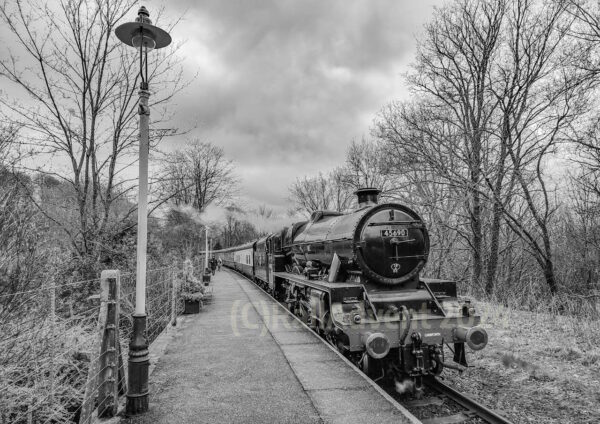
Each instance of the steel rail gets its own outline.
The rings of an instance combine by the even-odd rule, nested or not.
[[[492,424],[513,424],[509,420],[499,415],[495,412],[472,399],[464,394],[449,386],[434,377],[427,377],[422,380],[427,386],[435,390],[449,398],[477,416]]]

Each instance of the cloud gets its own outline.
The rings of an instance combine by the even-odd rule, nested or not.
[[[174,39],[188,39],[181,53],[186,57],[184,65],[189,76],[198,72],[198,77],[179,100],[178,118],[182,123],[199,122],[193,136],[223,146],[228,157],[237,162],[244,192],[256,202],[285,207],[288,186],[298,177],[327,170],[343,162],[346,148],[352,140],[368,134],[371,121],[379,109],[388,102],[406,94],[401,76],[414,51],[414,32],[419,30],[431,12],[434,0],[415,2],[388,0],[347,1],[343,0],[242,0],[234,1],[212,0],[196,1],[188,0],[171,3],[172,15],[186,11],[185,19],[172,33]]]

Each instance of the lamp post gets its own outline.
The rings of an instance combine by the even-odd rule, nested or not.
[[[128,369],[128,387],[126,413],[131,416],[148,411],[148,369],[149,365],[148,344],[146,336],[146,309],[145,305],[146,279],[147,227],[148,162],[149,148],[149,118],[150,112],[148,104],[149,95],[147,54],[149,50],[162,48],[168,46],[171,42],[171,37],[167,32],[151,24],[147,9],[142,6],[139,10],[135,22],[124,23],[115,29],[115,34],[120,41],[139,50],[140,79],[139,102],[138,108],[139,120],[139,190],[138,213],[137,256],[135,311],[133,315],[133,329],[129,348]]]
[[[208,235],[209,227],[205,225],[205,273],[209,268],[209,240]]]

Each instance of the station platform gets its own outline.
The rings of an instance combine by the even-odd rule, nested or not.
[[[222,270],[212,277],[213,299],[198,314],[185,317],[171,342],[158,362],[150,378],[150,407],[148,413],[120,421],[127,424],[191,423],[418,423],[419,421],[373,383],[281,306],[248,280],[232,271]]]

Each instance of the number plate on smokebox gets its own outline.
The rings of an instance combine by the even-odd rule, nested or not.
[[[404,228],[390,228],[386,229],[380,230],[380,233],[382,237],[407,237],[408,235],[408,229]]]

